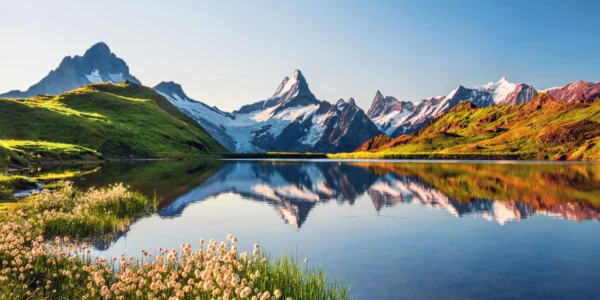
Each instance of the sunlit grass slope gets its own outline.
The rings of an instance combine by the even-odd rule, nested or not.
[[[105,84],[90,85],[56,96],[41,96],[25,99],[0,99],[0,140],[13,140],[1,142],[5,144],[14,145],[15,140],[69,144],[76,148],[80,146],[107,158],[176,158],[200,156],[212,153],[219,153],[227,151],[192,119],[182,113],[163,97],[149,88],[131,83],[125,82],[119,85]],[[7,158],[1,158],[2,163],[7,165]],[[9,147],[18,149],[28,151],[22,147]],[[26,147],[30,149],[36,145],[30,144]],[[39,145],[48,148],[51,144]]]
[[[499,105],[483,108],[474,108],[470,102],[463,102],[431,123],[416,135],[404,135],[388,141],[380,136],[377,141],[369,141],[355,153],[336,155],[331,157],[344,158],[509,158],[563,160],[600,160],[600,101],[593,101],[577,103],[562,103],[541,92],[532,102],[516,106]]]

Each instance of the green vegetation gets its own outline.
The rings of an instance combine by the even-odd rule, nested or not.
[[[0,99],[0,166],[22,165],[26,162],[34,162],[41,160],[97,159],[101,157],[110,158],[188,158],[226,152],[197,122],[182,113],[163,97],[149,88],[126,82],[118,85],[106,84],[89,85],[58,96],[39,96],[27,99]]]
[[[17,162],[23,162],[19,165],[23,166],[24,162],[31,163],[37,163],[45,161],[66,161],[75,160],[79,161],[94,160],[99,160],[103,158],[97,151],[80,146],[70,144],[47,142],[40,142],[16,140],[0,140],[0,147],[12,152],[17,158]],[[7,161],[11,161],[14,159],[7,159]],[[7,162],[6,167],[10,166]]]
[[[37,188],[37,181],[23,176],[8,176],[0,173],[0,202],[12,200],[12,195],[14,191]]]
[[[113,234],[118,230],[123,230],[134,220],[146,214],[151,213],[155,203],[138,193],[130,192],[121,184],[100,189],[91,188],[85,193],[80,191],[65,183],[63,186],[51,192],[42,193],[32,197],[27,203],[26,212],[43,215],[43,235],[50,237],[58,235],[74,238],[83,238],[93,236],[104,236]]]
[[[308,269],[295,260],[285,256],[279,259],[269,259],[256,244],[252,253],[238,252],[236,238],[229,235],[226,242],[200,240],[200,245],[193,252],[191,244],[182,244],[180,249],[166,250],[161,248],[155,255],[143,250],[141,258],[128,258],[124,255],[115,259],[94,258],[85,244],[78,244],[83,240],[113,233],[129,225],[131,221],[153,210],[153,202],[136,193],[132,193],[119,184],[105,189],[92,189],[84,193],[67,185],[55,191],[45,191],[15,205],[10,214],[0,214],[0,261],[4,262],[0,268],[0,295],[12,299],[109,299],[146,299],[150,298],[193,299],[231,298],[276,299],[349,299],[349,291],[345,285],[329,281],[320,270]],[[54,234],[69,234],[62,237]]]
[[[12,150],[7,148],[0,144],[0,170],[5,169],[11,167],[22,167],[26,165],[27,163],[25,159],[21,156]]]
[[[219,160],[211,159],[200,159],[198,160],[176,161],[142,162],[135,161],[127,162],[112,162],[106,163],[93,171],[86,174],[83,179],[76,175],[73,180],[77,186],[86,189],[95,186],[106,186],[114,182],[120,182],[134,190],[138,191],[148,197],[157,197],[161,200],[159,204],[159,208],[169,204],[180,196],[199,186],[206,180],[216,173],[225,163]],[[47,173],[42,173],[34,177],[45,177]]]
[[[470,102],[463,102],[435,120],[416,135],[404,135],[385,143],[370,141],[361,147],[359,152],[349,154],[329,155],[335,158],[466,158],[564,160],[600,160],[600,101],[584,103],[564,103],[558,102],[546,94],[540,93],[532,102],[515,106],[498,105],[484,108],[474,108]]]

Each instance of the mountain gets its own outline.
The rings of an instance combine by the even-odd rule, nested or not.
[[[57,68],[49,73],[48,75],[25,91],[14,90],[0,95],[0,98],[27,98],[42,94],[49,95],[56,95],[73,90],[85,85],[95,83],[109,82],[116,84],[125,80],[135,83],[140,84],[139,80],[129,73],[129,68],[125,62],[114,54],[105,43],[100,42],[88,49],[83,56],[65,57]]]
[[[216,141],[195,121],[180,111],[167,100],[151,89],[132,82],[125,81],[119,84],[104,83],[88,85],[56,96],[43,95],[25,99],[0,98],[0,140],[18,140],[23,144],[19,150],[24,156],[35,156],[39,155],[43,158],[52,154],[55,144],[66,144],[93,150],[107,158],[185,158],[227,151]],[[41,146],[48,146],[48,150],[39,150]]]
[[[537,95],[537,91],[530,85],[521,83],[519,84],[510,83],[504,77],[496,82],[491,82],[487,84],[473,88],[468,88],[461,85],[445,96],[439,96],[423,99],[420,103],[415,105],[411,109],[410,105],[404,104],[401,106],[395,103],[396,109],[390,108],[384,110],[379,108],[384,103],[390,102],[397,103],[391,100],[383,101],[378,92],[369,111],[372,112],[369,116],[374,123],[378,124],[379,128],[389,136],[396,137],[406,133],[412,133],[419,130],[434,119],[451,109],[459,103],[465,101],[469,101],[478,107],[485,107],[498,104],[513,105],[529,102]]]
[[[307,82],[300,70],[296,70],[290,77],[285,77],[272,96],[265,100],[243,106],[230,114],[190,98],[186,95],[178,84],[165,82],[157,85],[154,89],[182,111],[199,122],[206,129],[223,145],[232,152],[258,152],[275,151],[298,152],[336,152],[351,151],[367,140],[381,133],[364,112],[355,103],[353,99],[341,100],[335,105],[317,99],[310,90]]]
[[[527,103],[512,106],[500,105],[478,108],[469,101],[461,103],[437,118],[416,134],[412,135],[405,134],[390,140],[380,137],[370,140],[360,147],[361,151],[381,152],[366,157],[392,157],[415,154],[422,155],[465,158],[472,157],[511,157],[547,160],[600,160],[600,101],[570,102],[561,102],[545,93],[539,93],[534,99]]]
[[[231,114],[222,111],[215,107],[211,107],[199,101],[189,98],[178,83],[171,82],[162,82],[152,88],[157,92],[166,98],[181,111],[194,119],[213,137],[222,145],[229,150],[235,149],[235,144],[233,140],[228,134],[225,127],[221,124],[226,124],[234,118]]]
[[[552,88],[543,91],[547,93],[547,94],[561,102],[581,102],[590,101],[600,97],[600,82],[595,83],[591,82],[578,81],[578,82],[568,84],[562,87]]]
[[[384,97],[378,89],[371,106],[367,112],[367,116],[373,121],[379,130],[389,135],[391,135],[399,126],[405,122],[407,117],[414,111],[414,103],[407,101],[400,101],[391,96]]]

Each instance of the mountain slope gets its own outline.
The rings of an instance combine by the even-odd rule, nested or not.
[[[8,139],[52,142],[79,145],[96,151],[108,158],[139,158],[186,157],[226,151],[192,119],[181,112],[168,101],[151,89],[131,82],[124,82],[118,85],[107,83],[90,85],[56,96],[41,96],[25,99],[0,99],[0,139]]]
[[[545,90],[546,93],[559,101],[564,102],[581,102],[590,101],[600,97],[600,82],[595,83],[591,82],[578,81],[578,82],[568,84],[562,87],[552,88]]]
[[[489,155],[503,157],[504,155],[539,159],[578,160],[600,160],[600,101],[580,103],[570,103],[560,102],[545,93],[540,93],[531,102],[515,106],[497,105],[478,109],[471,102],[464,102],[438,118],[415,135],[403,135],[386,143],[369,141],[359,149],[374,152],[378,156],[406,154],[416,154],[433,153],[442,155],[459,154],[468,154],[482,157]]]
[[[202,102],[191,99],[185,93],[180,85],[171,81],[172,82],[162,82],[153,88],[157,92],[169,100],[175,106],[184,113],[194,119],[213,137],[222,145],[227,149],[234,150],[235,146],[234,140],[227,134],[225,127],[221,124],[226,124],[233,120],[231,114],[222,111],[215,107],[210,107]]]
[[[73,90],[85,85],[95,83],[110,82],[116,84],[126,80],[140,84],[139,80],[129,73],[129,68],[125,62],[110,51],[109,47],[105,43],[100,42],[88,49],[83,56],[65,57],[61,62],[58,68],[52,71],[40,81],[32,86],[27,91],[11,91],[4,94],[0,94],[0,98],[27,98],[42,94],[49,95],[56,95]]]
[[[537,91],[531,86],[523,83],[519,84],[510,83],[503,77],[497,82],[493,82],[480,86],[472,88],[468,88],[461,85],[445,96],[438,96],[424,99],[419,103],[411,107],[404,102],[400,105],[396,104],[395,109],[391,108],[386,110],[378,109],[381,105],[380,93],[377,94],[371,107],[369,116],[376,125],[389,136],[396,137],[406,133],[412,133],[419,130],[434,119],[463,101],[470,101],[478,107],[486,107],[492,105],[500,104],[515,105],[531,101],[537,95]]]
[[[367,140],[381,133],[352,99],[347,102],[342,100],[335,105],[319,100],[313,95],[303,74],[298,69],[289,77],[285,77],[272,96],[265,100],[243,106],[230,114],[188,97],[177,83],[164,82],[153,88],[182,111],[200,123],[214,137],[230,151],[241,152],[259,152],[276,151],[299,152],[330,152],[351,151]]]

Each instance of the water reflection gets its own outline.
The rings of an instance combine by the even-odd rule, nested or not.
[[[375,211],[380,212],[383,208],[405,203],[415,203],[444,210],[457,217],[473,215],[503,224],[509,221],[525,219],[537,214],[576,220],[598,220],[600,216],[597,198],[600,188],[597,165],[545,165],[519,164],[515,165],[464,163],[351,163],[329,162],[261,162],[241,161],[228,163],[201,184],[176,199],[159,212],[160,217],[172,218],[179,216],[188,205],[227,193],[237,194],[248,200],[263,201],[271,205],[284,221],[296,228],[301,228],[308,218],[310,212],[318,204],[332,201],[353,205],[358,197],[366,194],[372,200]]]
[[[600,170],[598,164],[557,164],[461,162],[457,163],[405,162],[271,161],[209,161],[108,164],[75,180],[76,185],[83,188],[121,182],[150,196],[156,195],[164,200],[158,213],[134,222],[131,227],[95,245],[94,255],[106,258],[140,254],[140,249],[177,248],[183,242],[196,245],[200,238],[222,238],[230,232],[238,236],[240,249],[251,249],[256,241],[273,254],[295,251],[337,278],[346,278],[352,286],[352,294],[359,299],[421,298],[425,299],[506,298],[584,298],[595,299],[600,293],[597,283],[600,264],[596,254],[600,240],[591,238],[600,234],[600,224],[583,220],[598,220],[600,213]],[[554,220],[557,218],[573,220],[578,222]]]

